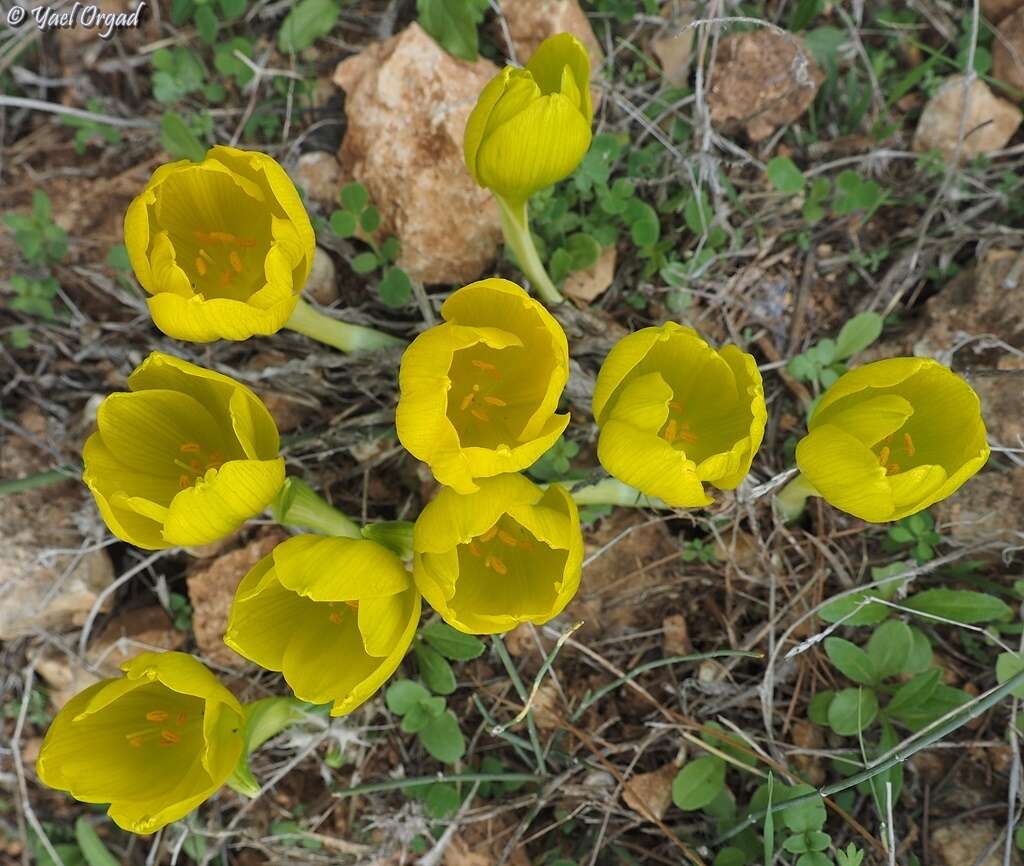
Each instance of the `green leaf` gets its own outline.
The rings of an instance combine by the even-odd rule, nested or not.
[[[247,4],[247,0],[219,0],[219,5],[223,16],[227,19],[232,19],[240,16],[244,13]]]
[[[657,213],[649,204],[635,198],[630,200],[625,211],[625,218],[630,226],[631,239],[637,247],[646,247],[654,245],[660,237],[660,221]]]
[[[767,165],[767,176],[772,185],[780,192],[788,194],[796,194],[802,191],[804,187],[804,179],[801,172],[791,159],[785,156],[778,156],[769,161]]]
[[[806,28],[809,23],[820,13],[821,0],[799,0],[794,6],[790,14],[786,29],[793,33],[798,32]]]
[[[898,714],[890,711],[890,715],[901,722],[912,731],[919,731],[937,719],[969,702],[971,698],[963,691],[940,683],[926,700],[918,702],[900,710]]]
[[[889,620],[878,627],[872,634],[867,647],[868,656],[874,664],[881,678],[893,676],[904,671],[906,662],[913,646],[913,635],[909,626],[899,620]]]
[[[788,829],[795,833],[805,833],[818,831],[824,826],[827,816],[823,800],[809,784],[803,783],[789,789],[786,796],[787,800],[802,796],[814,792],[814,797],[781,810],[781,818]]]
[[[931,697],[939,683],[941,671],[938,667],[918,675],[900,687],[893,696],[885,710],[891,715],[897,716],[918,704],[925,702]]]
[[[476,637],[462,633],[441,621],[436,621],[424,627],[420,633],[423,639],[438,652],[450,660],[463,661],[474,659],[480,656],[485,650],[485,644]]]
[[[998,655],[996,667],[996,675],[999,685],[1007,682],[1024,669],[1024,656],[1019,652],[1005,652]],[[1021,684],[1012,691],[1013,697],[1024,698],[1024,684]]]
[[[172,157],[189,159],[195,162],[200,162],[204,159],[206,150],[202,144],[191,131],[181,116],[172,111],[166,111],[161,118],[161,145]]]
[[[417,733],[427,726],[430,721],[444,713],[446,705],[443,697],[434,696],[423,699],[418,703],[412,706],[402,717],[401,730],[407,733]]]
[[[85,816],[80,816],[75,823],[75,836],[80,850],[88,866],[120,866],[119,862],[106,847],[91,824]]]
[[[861,649],[852,643],[840,638],[830,637],[825,640],[824,645],[827,654],[837,669],[847,677],[857,683],[865,685],[875,685],[879,680],[879,672],[871,658]]]
[[[676,806],[685,811],[695,811],[709,804],[719,795],[725,784],[725,762],[717,756],[706,755],[687,763],[675,777],[672,787],[672,799]]]
[[[211,7],[207,4],[202,4],[195,12],[193,19],[201,39],[209,45],[213,44],[216,38],[217,28],[217,21],[216,16]]]
[[[933,655],[930,641],[925,633],[912,625],[911,629],[914,641],[912,648],[905,665],[906,672],[912,674],[923,673],[932,667]]]
[[[836,694],[834,690],[827,690],[816,693],[809,703],[808,708],[808,718],[815,723],[824,726],[828,725],[828,710]]]
[[[359,214],[365,209],[369,202],[369,193],[366,187],[357,181],[344,185],[340,191],[340,200],[344,207],[355,214]]]
[[[590,267],[596,263],[601,253],[601,247],[593,237],[584,233],[575,233],[566,239],[565,247],[571,258],[572,270],[582,270]]]
[[[468,61],[475,61],[478,56],[478,36],[477,27],[483,19],[484,13],[488,6],[488,0],[417,0],[417,12],[420,25],[449,53],[458,58]]]
[[[431,817],[439,820],[454,814],[462,802],[457,788],[454,784],[446,783],[432,783],[422,797],[426,813]]]
[[[875,719],[879,710],[878,700],[873,690],[864,688],[849,688],[838,692],[829,707],[828,714],[829,725],[837,734],[848,736],[856,734],[868,727]]]
[[[435,759],[448,764],[453,763],[465,754],[466,744],[456,719],[451,711],[446,711],[430,722],[419,734],[419,738],[424,747]]]
[[[406,679],[393,681],[387,690],[385,700],[389,710],[396,715],[403,716],[423,700],[430,697],[430,693],[420,683]]]
[[[416,643],[414,650],[420,669],[420,674],[427,687],[437,694],[444,695],[450,694],[455,691],[456,685],[455,677],[450,665],[440,653],[428,646],[421,643]]]
[[[350,264],[353,270],[358,274],[366,274],[371,272],[377,268],[380,262],[376,253],[368,251],[355,255]]]
[[[358,227],[356,215],[347,210],[339,210],[332,211],[329,222],[332,231],[338,236],[344,238],[352,237],[356,234]]]
[[[1010,607],[997,597],[980,592],[939,588],[916,593],[908,598],[904,603],[907,608],[962,623],[972,624],[1005,619],[1012,615]]]
[[[126,247],[124,244],[117,244],[111,247],[106,258],[107,265],[118,271],[127,272],[131,272],[131,266]]]
[[[745,866],[749,861],[747,854],[744,850],[736,847],[727,847],[720,850],[716,855],[711,866]]]
[[[371,234],[377,230],[381,223],[381,216],[379,210],[374,206],[370,205],[364,209],[360,217],[360,225],[364,232]]]
[[[391,307],[395,308],[403,306],[410,300],[412,293],[412,284],[407,274],[403,269],[396,267],[389,267],[384,273],[378,287],[378,292],[382,302]]]
[[[857,315],[847,321],[840,331],[836,342],[835,357],[841,360],[845,360],[862,351],[875,342],[881,333],[883,325],[883,318],[876,313],[868,311]]]
[[[265,698],[243,705],[245,720],[243,735],[246,754],[250,754],[257,750],[268,740],[282,731],[295,722],[303,718],[305,704],[292,697],[279,696]]]
[[[283,54],[297,53],[311,46],[315,40],[330,32],[340,15],[340,6],[337,0],[301,0],[291,8],[278,33],[278,48]]]

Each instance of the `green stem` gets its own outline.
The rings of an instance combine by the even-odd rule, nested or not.
[[[367,524],[362,528],[362,537],[374,541],[391,550],[402,559],[408,561],[413,558],[413,533],[414,523],[407,521],[383,521],[375,523]]]
[[[538,295],[549,305],[562,303],[564,299],[550,278],[538,254],[529,230],[527,201],[517,204],[510,203],[500,196],[494,195],[500,209],[502,229],[506,242],[513,251],[520,269],[534,287]]]
[[[798,474],[790,480],[774,498],[786,523],[796,520],[805,510],[807,497],[821,495],[807,480],[802,474]]]
[[[381,349],[406,346],[406,342],[400,339],[365,326],[354,325],[332,318],[300,298],[285,327],[295,331],[317,341],[334,347],[346,352],[372,351]]]
[[[343,513],[329,504],[307,484],[299,479],[288,477],[273,504],[274,519],[280,524],[309,530],[327,536],[354,538],[362,538],[360,527]]]
[[[81,472],[69,464],[58,468],[37,473],[20,478],[0,481],[0,496],[18,493],[63,482],[67,480],[78,479]]]
[[[576,503],[581,506],[592,505],[605,505],[662,509],[670,509],[663,501],[657,498],[648,497],[637,490],[610,476],[595,483],[572,489],[572,482],[555,482],[566,488]]]

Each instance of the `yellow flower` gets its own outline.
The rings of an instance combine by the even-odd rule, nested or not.
[[[414,526],[414,576],[420,592],[449,625],[465,633],[482,634],[508,631],[523,622],[541,624],[560,614],[579,587],[582,564],[583,544],[577,508],[569,494],[557,484],[543,490],[521,475],[509,474],[481,480],[479,492],[464,496],[444,487],[422,511]]]
[[[183,817],[208,798],[229,778],[242,752],[243,710],[236,698],[197,660],[183,652],[144,653],[121,666],[127,676],[100,681],[72,698],[57,715],[46,734],[36,766],[39,778],[49,787],[65,791],[83,803],[110,803],[108,814],[119,827],[132,833],[149,834]]]
[[[484,88],[467,122],[464,145],[465,163],[477,183],[514,204],[523,202],[534,193],[566,177],[577,167],[590,145],[593,112],[589,87],[590,64],[586,49],[572,34],[563,33],[547,38],[537,49],[524,69],[507,66]]]
[[[411,644],[420,615],[420,597],[399,558],[382,546],[370,540],[301,535],[282,542],[247,574],[237,589],[224,642],[241,655],[269,670],[280,671],[297,697],[314,704],[333,702],[331,715],[346,715],[368,699],[394,672]]]
[[[984,465],[990,455],[978,397],[964,380],[931,358],[901,357],[871,363],[844,374],[824,393],[809,422],[809,434],[797,445],[796,460],[802,474],[820,495],[836,507],[868,522],[897,521],[949,496]]]
[[[308,215],[291,180],[277,162],[265,154],[215,145],[200,164],[183,160],[161,166],[154,172],[144,191],[129,204],[124,223],[125,243],[134,272],[143,288],[152,296],[148,302],[154,322],[161,331],[174,338],[202,342],[218,339],[244,340],[255,334],[271,334],[279,330],[292,314],[311,267],[316,242]]]
[[[704,488],[705,481],[724,491],[734,489],[742,482],[762,441],[767,416],[761,377],[753,357],[732,344],[715,351],[691,328],[668,321],[659,327],[644,328],[623,338],[612,348],[599,373],[593,396],[593,412],[600,429],[598,458],[612,476],[673,507],[704,507],[713,501]]]
[[[154,351],[128,378],[129,392],[112,393],[99,406],[96,431],[85,442],[83,479],[93,494],[105,523],[118,538],[145,549],[198,545],[221,539],[267,507],[284,482],[284,460],[278,456],[279,435],[269,411],[254,393],[231,378],[165,354]]]
[[[565,334],[555,319],[520,287],[508,281],[494,278],[473,283],[454,292],[440,310],[445,322],[420,334],[403,355],[399,376],[401,393],[396,413],[397,433],[405,449],[429,465],[436,479],[464,494],[477,490],[474,479],[517,471],[530,465],[556,441],[568,424],[569,414],[554,414],[568,375],[568,347]]]

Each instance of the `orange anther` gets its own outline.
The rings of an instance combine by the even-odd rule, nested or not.
[[[206,276],[208,268],[206,263],[201,257],[197,257],[195,261],[195,267],[200,276]]]
[[[142,738],[136,735],[131,735],[127,737],[127,738],[130,745],[135,748],[140,748],[143,744]]]
[[[169,716],[168,712],[161,710],[152,710],[146,713],[146,718],[148,721],[159,722],[165,721]]]
[[[469,550],[473,555],[478,557],[481,556],[481,552],[478,546],[475,541],[471,541],[467,546]]]
[[[342,622],[342,617],[340,613],[336,611],[332,611],[329,616],[329,621],[336,625],[340,625]]]
[[[179,727],[184,725],[187,720],[187,714],[181,711],[176,718],[176,723]]]
[[[479,536],[479,540],[485,543],[490,541],[498,533],[498,529],[497,525],[494,525],[484,533]]]
[[[190,478],[186,475],[182,474],[179,478],[179,487],[183,490],[191,486],[191,482]]]
[[[460,404],[460,409],[464,411],[468,408],[473,401],[475,395],[471,392],[464,396]]]
[[[887,466],[889,462],[889,458],[891,453],[891,450],[889,446],[883,446],[880,452],[879,457],[879,464],[883,466]]]
[[[173,745],[180,742],[180,737],[177,733],[166,729],[161,731],[161,745]]]
[[[250,248],[256,246],[256,240],[250,239],[236,238],[235,241],[237,245],[246,248]]]
[[[484,399],[485,402],[491,405],[500,407],[504,407],[508,405],[506,401],[500,398],[492,396],[485,396]]]
[[[893,462],[887,465],[886,470],[886,474],[889,475],[897,474],[901,471],[901,467],[897,463]]]
[[[698,439],[698,436],[688,430],[684,429],[678,433],[678,438],[689,444],[695,443]]]
[[[208,234],[209,241],[229,244],[238,242],[238,238],[232,234],[218,231],[213,231]]]
[[[197,453],[201,450],[201,446],[197,443],[191,442],[189,443],[185,443],[180,446],[180,451],[183,453]]]
[[[481,421],[485,422],[489,421],[489,417],[482,411],[474,408],[470,409],[470,413],[476,418]]]
[[[497,534],[500,541],[501,541],[508,546],[514,547],[518,547],[518,541],[514,536],[507,532],[499,529]]]
[[[240,273],[242,272],[242,262],[237,252],[233,250],[229,254],[229,261],[235,272]]]
[[[359,604],[359,600],[347,600],[343,602],[343,603],[350,608],[354,610],[358,610]]]
[[[682,404],[678,401],[673,400],[668,403],[669,407],[678,413],[680,413],[684,410]]]
[[[488,556],[485,562],[485,566],[494,570],[499,574],[503,575],[507,575],[507,568],[501,560],[493,556]]]
[[[200,461],[196,458],[189,461],[189,465],[192,472],[197,474],[200,473],[201,469]]]
[[[672,419],[668,423],[663,435],[667,442],[673,443],[677,437],[678,425],[676,420]]]
[[[910,457],[913,457],[916,452],[912,439],[909,433],[904,433],[903,440],[905,453]]]
[[[472,360],[472,364],[479,369],[487,371],[492,371],[496,370],[496,366],[488,362],[477,359]]]

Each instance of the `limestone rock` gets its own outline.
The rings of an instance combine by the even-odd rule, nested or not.
[[[1024,5],[1002,21],[997,28],[992,51],[992,73],[995,78],[1019,90],[1024,91]]]
[[[538,46],[547,38],[559,33],[567,32],[579,39],[589,54],[592,70],[596,71],[603,64],[604,54],[591,26],[577,0],[501,0],[500,7],[508,26],[516,53],[516,60],[524,66]]]
[[[1024,542],[1024,515],[1016,505],[1024,496],[1024,467],[1014,466],[1004,472],[990,468],[973,477],[952,496],[931,507],[937,522],[943,526],[943,533],[959,544],[972,545],[991,541],[1019,545]],[[998,548],[988,552],[994,557],[999,555]]]
[[[258,537],[247,545],[223,555],[191,574],[187,579],[188,593],[193,609],[193,630],[199,647],[203,654],[215,663],[227,666],[238,666],[245,663],[240,656],[223,643],[223,636],[227,625],[230,609],[238,584],[252,567],[287,536],[275,528]]]
[[[402,246],[398,263],[415,280],[430,283],[462,284],[474,280],[496,256],[501,233],[499,214],[489,192],[477,186],[463,163],[464,126],[481,90],[499,70],[485,58],[472,64],[454,59],[414,22],[397,36],[369,47],[338,65],[333,79],[346,93],[347,128],[339,156],[344,173],[365,185],[381,213],[383,230],[398,237]]]
[[[967,89],[966,100],[965,136],[961,151],[961,160],[966,161],[977,155],[1001,149],[1008,143],[1021,123],[1022,117],[1021,110],[1007,101],[996,97],[986,83],[976,78]],[[913,148],[919,152],[937,148],[947,160],[952,158],[955,152],[965,105],[964,76],[957,75],[950,77],[926,105],[918,122],[913,141]]]
[[[615,246],[604,248],[595,263],[590,267],[580,271],[574,271],[565,278],[564,291],[566,295],[585,304],[594,300],[604,293],[613,282],[617,255]]]
[[[678,769],[672,762],[654,771],[635,775],[628,779],[623,787],[623,799],[628,806],[647,820],[662,819],[672,802],[672,785]]]
[[[339,299],[336,269],[333,261],[329,254],[317,246],[311,268],[304,290],[317,304],[328,306]]]
[[[730,35],[721,40],[711,78],[707,99],[713,125],[728,131],[734,127],[743,127],[751,141],[759,141],[768,137],[779,127],[798,119],[812,102],[824,77],[802,39],[792,35],[782,35],[770,30],[759,30]]]
[[[343,177],[341,167],[335,155],[325,151],[311,151],[300,156],[293,174],[293,179],[303,190],[307,199],[323,206],[328,213],[337,207],[339,193]]]
[[[667,20],[660,34],[651,40],[650,48],[658,60],[664,80],[675,87],[685,86],[688,80],[691,66],[690,62],[696,33],[695,29],[689,25],[696,19],[696,4],[688,0],[669,0],[661,8],[661,16]]]
[[[969,863],[978,866],[1001,866],[1004,861],[1003,856],[1002,829],[994,821],[972,818],[940,826],[931,833],[929,848],[934,862],[948,866],[964,866]],[[1010,862],[1015,864],[1021,861],[1011,846]]]

